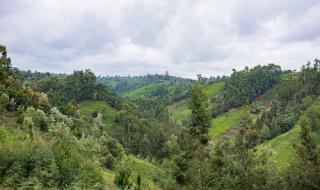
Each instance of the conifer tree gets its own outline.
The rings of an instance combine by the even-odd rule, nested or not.
[[[208,107],[208,102],[206,97],[203,91],[203,88],[201,84],[197,83],[192,87],[191,92],[191,104],[190,102],[191,110],[191,124],[190,133],[193,138],[199,140],[200,143],[206,145],[208,142],[208,130],[210,126],[209,120]]]

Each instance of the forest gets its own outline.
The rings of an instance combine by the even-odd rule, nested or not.
[[[251,68],[245,67],[241,70],[232,70],[231,76],[203,77],[199,74],[196,80],[173,76],[168,73],[139,76],[105,76],[97,75],[90,70],[75,70],[72,74],[28,71],[14,67],[15,60],[11,60],[10,53],[4,45],[0,45],[0,189],[86,189],[177,190],[270,190],[320,190],[320,60],[316,58],[313,62],[303,63],[298,71],[284,70],[277,64],[261,64]]]

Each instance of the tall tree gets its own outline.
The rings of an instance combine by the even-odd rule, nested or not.
[[[209,126],[210,128],[208,109],[208,101],[203,91],[203,88],[200,80],[191,88],[191,97],[190,101],[191,113],[190,136],[192,137],[192,141],[188,151],[186,155],[189,160],[188,164],[188,168],[187,175],[189,176],[190,182],[189,182],[192,189],[199,189],[203,190],[208,189],[207,174],[208,166],[207,161],[209,157],[209,151],[207,145],[209,140],[208,131]]]
[[[208,130],[210,126],[210,120],[208,112],[208,102],[207,98],[204,93],[202,85],[199,83],[197,83],[192,87],[191,92],[191,100],[190,104],[191,110],[191,120],[190,133],[193,138],[197,140],[202,144],[205,145],[207,144],[209,139],[208,136]]]

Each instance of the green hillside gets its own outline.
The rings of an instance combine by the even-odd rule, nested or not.
[[[173,121],[177,123],[181,123],[183,120],[184,119],[188,117],[188,116],[191,112],[189,108],[188,107],[188,102],[188,98],[174,103],[168,106],[167,106],[170,117]],[[205,86],[204,89],[204,93],[208,96],[212,96],[216,94],[223,88],[224,84],[224,82],[217,82]]]
[[[114,121],[117,111],[105,102],[103,101],[95,101],[89,100],[91,101],[84,101],[79,104],[81,113],[88,117],[92,117],[92,114],[95,113],[100,113],[102,114],[103,122],[105,123],[106,127],[106,128],[110,128],[114,125]]]
[[[129,98],[135,98],[139,96],[151,96],[153,91],[154,91],[161,85],[159,84],[148,84],[148,85],[135,89],[134,90],[123,93],[122,95]]]
[[[293,159],[295,153],[294,146],[295,144],[299,142],[300,132],[301,130],[298,122],[293,129],[279,136],[260,145],[256,148],[258,152],[258,153],[262,151],[260,150],[266,149],[271,150],[272,154],[269,159],[274,162],[275,162],[276,166],[281,169],[288,167],[290,164],[290,160]],[[318,98],[308,109],[308,111],[311,111],[320,113],[320,99]],[[316,137],[317,141],[319,141],[320,137],[320,133],[315,133]]]
[[[213,137],[217,137],[232,128],[234,124],[240,117],[242,113],[242,108],[236,108],[238,109],[234,109],[217,117],[212,119],[211,122],[211,127],[209,130],[209,135]]]
[[[204,93],[208,96],[212,96],[216,94],[224,87],[225,83],[226,82],[218,82],[210,84],[209,84],[204,87]]]

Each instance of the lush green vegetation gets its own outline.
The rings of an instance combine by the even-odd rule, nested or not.
[[[255,98],[263,94],[268,90],[280,80],[281,72],[280,66],[270,64],[266,66],[260,66],[260,65],[250,69],[247,66],[244,70],[240,71],[233,70],[233,72],[229,80],[227,80],[222,93],[218,96],[213,97],[212,100],[213,103],[211,108],[213,116],[223,112],[227,111],[231,108],[237,107],[247,103],[251,103]]]
[[[168,111],[171,118],[174,122],[181,123],[192,113],[188,107],[189,100],[187,97],[186,99],[179,101],[169,105],[168,107]],[[213,96],[220,92],[222,88],[223,88],[225,83],[223,82],[213,82],[215,83],[208,84],[204,86],[204,92],[206,96]]]
[[[96,77],[90,70],[76,71],[71,74],[56,74],[33,72],[22,72],[12,66],[5,46],[0,47],[0,189],[186,189],[203,189],[251,190],[260,189],[320,189],[320,154],[319,150],[320,110],[320,61],[316,59],[313,65],[309,63],[301,68],[300,72],[281,71],[280,67],[275,65],[259,66],[241,71],[234,71],[231,77],[205,79],[198,75],[198,80],[194,81],[166,75],[150,75],[139,77]]]
[[[137,89],[145,86],[163,83],[169,83],[173,82],[176,84],[187,85],[193,82],[191,79],[186,79],[178,77],[171,76],[167,73],[163,75],[158,74],[152,75],[149,74],[144,76],[134,76],[122,77],[118,76],[110,77],[104,77],[100,76],[98,77],[98,81],[103,84],[106,84],[112,92],[123,93],[127,92],[134,91]]]
[[[275,164],[278,168],[283,169],[288,168],[286,167],[290,166],[290,162],[295,156],[295,146],[299,141],[300,134],[301,132],[301,128],[299,123],[297,123],[294,127],[294,128],[287,132],[277,137],[258,146],[257,147],[258,152],[261,152],[261,150],[268,150],[272,153],[270,157],[269,156],[270,161],[275,162]],[[320,100],[318,99],[308,108],[307,112],[313,112],[320,113]],[[317,144],[319,143],[320,137],[318,132],[317,130],[314,137],[316,140]]]
[[[96,116],[100,113],[102,117],[103,120],[101,121],[106,124],[106,128],[111,128],[116,123],[114,122],[116,117],[117,111],[105,102],[103,101],[94,101],[90,100],[88,101],[84,101],[79,104],[80,110],[80,112],[84,115],[88,117]]]
[[[230,110],[230,111],[216,117],[211,120],[211,126],[212,126],[209,130],[209,135],[213,137],[217,137],[226,132],[232,128],[236,122],[240,117],[242,113],[242,109],[241,108],[237,108],[237,109]]]

